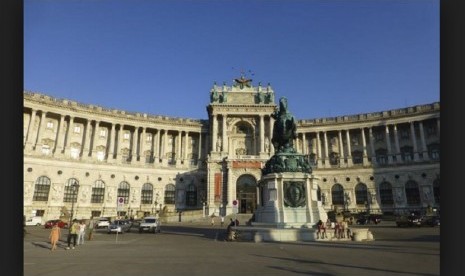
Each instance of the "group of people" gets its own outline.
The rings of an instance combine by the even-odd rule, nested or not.
[[[334,229],[334,237],[338,239],[350,238],[351,236],[351,231],[346,220],[343,220],[339,222],[332,222],[328,217],[328,219],[325,224],[321,219],[317,222],[317,239],[323,239],[328,238],[327,234],[326,229]]]
[[[76,246],[84,244],[86,229],[88,227],[89,233],[88,238],[91,241],[92,237],[94,225],[91,221],[88,226],[86,224],[84,220],[79,221],[74,219],[69,227],[69,232],[67,238],[67,245],[66,249],[75,249]],[[51,250],[53,251],[57,249],[57,244],[60,239],[61,235],[61,229],[56,223],[51,229],[49,237],[51,245]]]

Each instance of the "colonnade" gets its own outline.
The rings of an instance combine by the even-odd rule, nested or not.
[[[176,157],[172,161],[177,164],[185,161],[193,156],[199,158],[206,155],[206,146],[201,144],[206,142],[206,134],[196,131],[140,126],[119,122],[89,118],[77,117],[49,112],[42,110],[31,109],[29,120],[25,125],[24,146],[25,151],[34,153],[41,154],[44,140],[50,140],[53,145],[49,152],[56,157],[65,157],[77,158],[77,156],[70,156],[70,151],[73,142],[79,144],[79,158],[86,160],[96,159],[100,161],[114,162],[121,157],[125,158],[124,162],[133,162],[146,163],[146,158],[150,157],[155,163],[168,161],[171,157]],[[189,144],[193,140],[196,147],[189,150]],[[173,138],[172,144],[168,142],[169,136]],[[53,132],[46,132],[47,128],[52,128]],[[124,154],[123,148],[130,150]],[[58,121],[58,127],[53,125]],[[106,149],[102,152],[99,148]],[[172,156],[166,155],[173,152]]]

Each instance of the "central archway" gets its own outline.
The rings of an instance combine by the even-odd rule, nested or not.
[[[237,179],[236,186],[236,197],[239,203],[238,210],[239,213],[252,213],[256,210],[257,194],[257,181],[255,177],[251,175],[246,174],[241,176]]]

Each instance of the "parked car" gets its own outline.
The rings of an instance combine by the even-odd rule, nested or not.
[[[403,227],[418,226],[418,227],[422,225],[422,220],[421,216],[415,215],[411,215],[407,216],[398,216],[396,219],[396,225],[399,227]]]
[[[108,234],[113,233],[118,233],[123,234],[124,232],[128,232],[131,226],[131,222],[127,220],[114,220],[108,227]]]
[[[96,227],[97,229],[102,228],[108,228],[110,224],[110,220],[107,218],[100,218],[97,220]]]
[[[440,226],[440,217],[438,216],[424,216],[421,221],[421,224],[425,226],[429,226],[433,227],[436,226]]]
[[[161,232],[160,227],[160,221],[155,217],[146,217],[140,222],[139,229],[139,233],[146,232],[159,233]]]
[[[370,215],[362,215],[357,218],[356,223],[357,224],[363,225],[372,223],[377,224],[381,222],[381,216],[379,215],[372,214]]]
[[[58,225],[59,228],[66,228],[68,227],[68,223],[64,221],[59,219],[54,219],[56,220],[48,220],[44,225],[45,228],[51,228],[55,225]]]
[[[35,217],[31,217],[31,218],[26,220],[25,222],[25,226],[38,226],[42,225],[42,217],[38,216],[33,216]]]

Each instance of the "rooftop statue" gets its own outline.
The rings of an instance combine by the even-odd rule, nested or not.
[[[237,83],[236,84],[235,86],[239,86],[240,89],[242,89],[245,87],[243,86],[250,87],[251,87],[250,81],[251,83],[252,79],[246,79],[243,75],[239,78],[237,78],[233,80]]]

